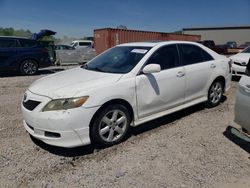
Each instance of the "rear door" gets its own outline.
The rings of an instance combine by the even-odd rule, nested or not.
[[[16,66],[17,56],[16,39],[6,38],[0,38],[0,70],[10,70],[15,68]]]
[[[57,50],[57,54],[60,60],[60,63],[78,63],[78,53],[76,49],[72,47],[68,46],[62,46],[64,45],[60,46],[60,50]]]
[[[250,64],[248,64],[247,69],[247,74],[242,76],[239,82],[238,90],[237,91],[236,95],[235,112],[235,122],[237,123],[248,131],[250,131]]]
[[[198,46],[190,44],[180,44],[178,45],[181,57],[181,62],[185,70],[186,76],[186,83],[185,98],[185,102],[189,102],[193,100],[197,99],[205,95],[207,95],[207,84],[209,81],[212,73],[216,67],[213,57],[204,50]]]

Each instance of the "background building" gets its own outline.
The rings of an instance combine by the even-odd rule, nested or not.
[[[115,28],[104,28],[100,29],[95,29],[94,32],[94,46],[97,53],[98,55],[107,49],[119,44],[131,42],[132,42],[152,41],[157,40],[155,41],[174,40],[197,41],[201,40],[200,35],[186,35],[182,34],[157,32],[147,31],[132,30]]]
[[[246,42],[250,42],[250,26],[237,26],[233,27],[206,27],[200,28],[183,28],[183,34],[197,35],[201,35],[201,40],[215,40],[213,41],[217,44],[223,44],[227,42],[228,41],[236,41],[238,45],[242,44]]]

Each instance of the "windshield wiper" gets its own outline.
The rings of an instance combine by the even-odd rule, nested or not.
[[[97,67],[93,67],[93,68],[87,66],[89,65],[85,64],[80,67],[83,68],[87,70],[91,70],[101,72],[106,72],[101,69]]]

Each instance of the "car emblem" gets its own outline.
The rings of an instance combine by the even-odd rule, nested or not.
[[[25,93],[23,97],[23,102],[27,102],[27,93]]]

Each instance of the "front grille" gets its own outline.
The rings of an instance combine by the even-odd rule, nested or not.
[[[233,63],[240,66],[246,66],[246,64],[244,65],[240,63],[236,62]]]
[[[29,100],[24,102],[23,100],[23,106],[27,109],[31,111],[35,109],[35,108],[42,102],[38,101]]]

